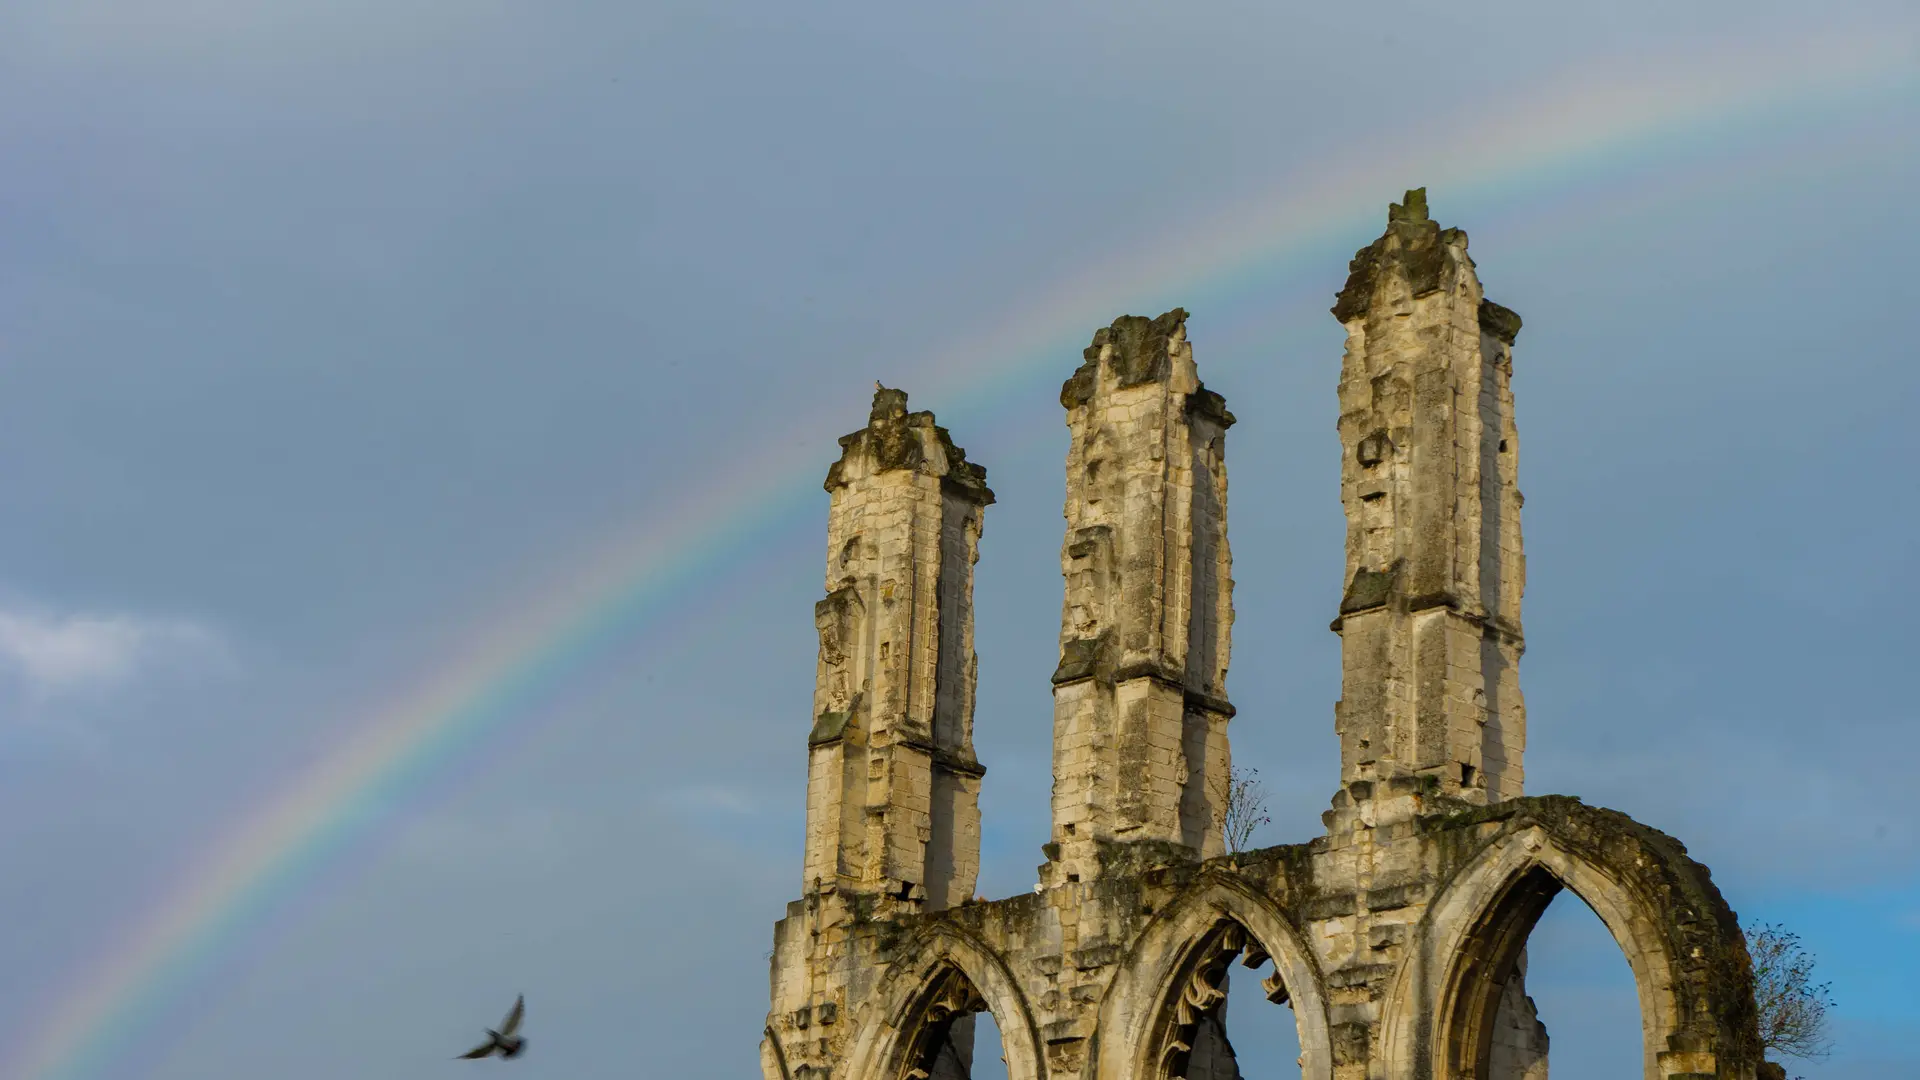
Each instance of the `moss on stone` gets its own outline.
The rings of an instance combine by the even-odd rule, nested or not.
[[[1465,236],[1457,230],[1443,230],[1428,217],[1424,188],[1408,191],[1403,204],[1390,204],[1387,230],[1369,246],[1358,251],[1350,263],[1349,276],[1330,311],[1344,324],[1369,314],[1375,294],[1383,280],[1394,274],[1404,277],[1414,297],[1438,290],[1450,282],[1448,250],[1455,244],[1464,244]]]
[[[1478,311],[1478,323],[1483,330],[1509,346],[1513,345],[1522,326],[1521,317],[1515,312],[1490,300],[1483,300]]]
[[[841,737],[847,727],[851,714],[847,711],[830,711],[819,714],[809,736],[809,747],[823,745]]]
[[[1385,605],[1397,587],[1401,564],[1397,562],[1386,570],[1377,571],[1363,569],[1357,570],[1339,606],[1339,613],[1345,615]]]
[[[907,393],[901,390],[876,386],[867,427],[839,438],[841,457],[829,469],[823,487],[830,492],[844,485],[845,467],[849,459],[859,454],[869,457],[875,471],[920,471],[940,476],[943,491],[965,497],[984,506],[995,502],[993,492],[987,487],[985,467],[966,461],[964,449],[955,445],[948,430],[938,425],[932,412],[907,412]],[[936,455],[930,461],[926,446],[930,441]]]
[[[1062,406],[1071,410],[1090,401],[1097,382],[1102,356],[1107,346],[1113,346],[1107,362],[1117,385],[1125,387],[1165,378],[1168,371],[1170,343],[1184,325],[1188,315],[1186,309],[1176,308],[1155,318],[1127,315],[1116,318],[1110,326],[1096,331],[1091,343],[1083,352],[1083,363],[1063,385],[1060,397]]]

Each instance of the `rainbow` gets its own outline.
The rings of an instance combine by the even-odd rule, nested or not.
[[[583,568],[466,645],[438,672],[367,716],[347,741],[182,871],[179,886],[65,987],[49,988],[50,1010],[16,1046],[0,1076],[21,1080],[103,1076],[146,1031],[158,1010],[229,953],[235,940],[345,849],[372,841],[397,801],[526,714],[528,706],[579,673],[618,642],[671,611],[681,583],[722,573],[773,523],[794,519],[815,501],[820,461],[795,462],[781,448],[794,440],[771,440],[641,528],[613,539],[598,556],[568,564]],[[918,397],[950,412],[982,405],[1010,383],[1064,371],[1090,329],[1144,299],[1217,295],[1257,271],[1323,257],[1377,226],[1384,203],[1412,181],[1429,185],[1441,204],[1491,203],[1568,189],[1593,167],[1712,134],[1760,134],[1783,110],[1827,108],[1911,92],[1920,59],[1899,35],[1862,32],[1708,57],[1673,55],[1572,73],[1511,110],[1427,125],[1421,133],[1326,169],[1277,180],[1267,191],[1197,223],[1186,221],[1058,286],[1036,303],[899,375]],[[809,415],[804,430],[831,426]]]

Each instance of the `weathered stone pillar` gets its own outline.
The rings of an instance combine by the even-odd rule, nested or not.
[[[981,467],[970,463],[930,412],[908,413],[904,391],[878,389],[867,427],[841,439],[842,455],[824,484],[831,495],[825,599],[815,605],[820,647],[809,757],[805,882],[807,892],[846,890],[937,910],[971,898],[978,871],[980,777],[971,741],[976,668],[973,645],[972,578],[984,508],[994,500]]]
[[[1485,299],[1462,230],[1442,228],[1428,217],[1424,188],[1389,209],[1387,232],[1357,254],[1332,311],[1348,330],[1339,390],[1343,504],[1348,522],[1344,594],[1333,629],[1342,636],[1342,697],[1335,714],[1342,751],[1342,784],[1327,815],[1330,871],[1356,886],[1350,934],[1333,934],[1329,968],[1347,985],[1335,999],[1340,1018],[1371,1027],[1387,977],[1417,916],[1432,873],[1408,820],[1432,810],[1434,796],[1486,804],[1522,796],[1525,715],[1516,668],[1525,646],[1519,616],[1524,577],[1516,467],[1518,443],[1510,381],[1519,315]],[[1541,1080],[1545,1075],[1547,1038],[1525,993],[1523,953],[1493,1022],[1504,1038],[1489,1080]]]
[[[770,1078],[836,1076],[848,1035],[845,1010],[859,1003],[877,973],[870,954],[849,947],[862,925],[955,907],[973,897],[978,873],[980,767],[971,742],[977,664],[973,646],[972,577],[985,507],[994,501],[982,467],[970,463],[930,412],[908,413],[906,393],[877,386],[868,426],[839,440],[843,452],[824,482],[830,497],[825,598],[814,609],[820,643],[809,753],[804,891],[777,926],[770,965],[771,1005],[762,1065]],[[944,1037],[963,1065],[971,1053],[972,1019],[961,1016]]]
[[[1496,802],[1522,794],[1525,715],[1516,668],[1524,646],[1519,616],[1524,577],[1515,464],[1518,449],[1509,379],[1519,316],[1483,298],[1464,233],[1429,220],[1423,188],[1391,208],[1386,234],[1358,254],[1333,311],[1348,333],[1339,392],[1343,503],[1348,523],[1345,594],[1333,627],[1343,638],[1343,695],[1335,714],[1342,747],[1342,785],[1353,798],[1378,798],[1386,819],[1406,816],[1386,803],[1414,787],[1477,802]]]
[[[1229,772],[1226,725],[1233,712],[1225,691],[1232,617],[1230,553],[1226,535],[1225,431],[1234,421],[1222,398],[1200,384],[1185,333],[1186,311],[1177,309],[1155,319],[1126,315],[1098,333],[1060,395],[1073,437],[1068,458],[1061,660],[1053,678],[1055,703],[1053,821],[1045,875],[1059,882],[1090,879],[1097,869],[1095,846],[1102,841],[1154,840],[1178,843],[1209,856],[1221,851],[1217,805]]]

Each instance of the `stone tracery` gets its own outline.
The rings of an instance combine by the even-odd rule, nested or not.
[[[964,1059],[957,1057],[963,1051],[954,1044],[954,1023],[987,1009],[986,1001],[962,972],[949,968],[939,975],[925,999],[917,1009],[917,1028],[907,1041],[904,1080],[928,1080],[931,1076],[952,1074],[956,1065],[970,1062],[971,1043],[963,1050],[969,1056]]]

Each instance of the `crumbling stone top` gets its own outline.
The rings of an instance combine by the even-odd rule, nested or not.
[[[1442,229],[1429,217],[1424,187],[1407,191],[1403,203],[1389,204],[1388,227],[1380,238],[1358,252],[1350,264],[1350,274],[1331,311],[1343,324],[1368,313],[1379,284],[1396,271],[1405,277],[1415,297],[1452,284],[1447,248],[1456,243],[1464,250],[1467,236],[1459,229]]]
[[[1083,363],[1062,386],[1060,400],[1064,408],[1072,409],[1089,403],[1098,385],[1103,354],[1114,386],[1124,388],[1170,378],[1170,361],[1184,338],[1188,311],[1178,307],[1155,318],[1131,315],[1122,316],[1095,333],[1091,343],[1083,352]],[[1200,384],[1188,395],[1187,408],[1227,428],[1237,420],[1225,407],[1224,397]]]
[[[1375,295],[1383,281],[1397,274],[1404,277],[1415,297],[1453,286],[1461,262],[1470,269],[1474,263],[1466,253],[1468,239],[1462,229],[1443,229],[1429,217],[1425,188],[1407,190],[1402,203],[1389,204],[1387,229],[1377,241],[1357,252],[1350,264],[1350,274],[1331,311],[1344,324],[1369,313]],[[1481,328],[1511,346],[1521,326],[1520,315],[1507,308],[1483,299],[1479,314]],[[1449,258],[1449,249],[1458,246],[1459,262]]]
[[[1107,355],[1110,371],[1121,388],[1166,378],[1172,344],[1184,336],[1188,312],[1183,308],[1176,308],[1156,318],[1132,315],[1120,316],[1109,326],[1096,331],[1091,344],[1083,352],[1084,362],[1064,384],[1061,393],[1062,406],[1071,409],[1090,400],[1096,386],[1103,353]],[[1106,353],[1107,346],[1112,346],[1112,353]]]
[[[845,467],[856,455],[869,458],[871,472],[906,470],[941,477],[943,486],[988,506],[994,502],[994,493],[985,484],[986,468],[967,461],[964,449],[955,445],[947,429],[937,425],[932,411],[908,412],[908,394],[903,390],[885,387],[877,382],[867,427],[839,438],[843,456],[830,467],[824,486],[829,492],[846,484]]]

